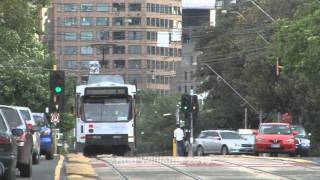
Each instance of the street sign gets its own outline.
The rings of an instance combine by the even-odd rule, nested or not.
[[[60,122],[60,114],[56,112],[52,113],[51,112],[51,116],[50,121],[55,124]]]

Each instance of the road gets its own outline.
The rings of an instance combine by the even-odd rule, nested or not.
[[[57,156],[53,159],[55,160],[46,160],[44,156],[41,156],[41,159],[39,164],[35,165],[33,165],[33,173],[31,178],[23,178],[19,176],[19,171],[17,168],[16,179],[19,180],[53,180],[54,178],[54,174],[55,168],[59,159],[59,156]]]
[[[138,180],[142,179],[155,180],[192,179],[203,180],[212,179],[232,179],[236,180],[243,179],[292,179],[296,180],[315,179],[320,179],[320,166],[313,160],[311,161],[300,158],[276,157],[235,156],[226,156],[214,155],[216,156],[196,157],[191,158],[187,157],[118,157],[102,156],[98,156],[98,158],[91,158],[90,162],[96,173],[101,179],[122,179]]]

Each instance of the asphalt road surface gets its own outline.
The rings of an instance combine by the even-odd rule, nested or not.
[[[44,156],[41,156],[40,163],[36,165],[33,165],[33,173],[31,178],[23,178],[18,174],[20,174],[18,169],[16,169],[16,179],[19,180],[53,180],[54,178],[54,174],[55,168],[59,159],[59,156],[57,156],[52,160],[46,160]]]

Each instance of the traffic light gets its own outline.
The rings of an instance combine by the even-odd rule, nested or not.
[[[191,95],[187,94],[183,94],[181,98],[181,111],[184,112],[190,112],[192,108],[191,107]]]
[[[64,94],[65,88],[64,90],[65,78],[65,72],[63,71],[51,71],[50,74],[50,102],[51,100],[50,106],[51,112],[59,112],[63,111],[64,101]]]
[[[198,99],[197,95],[193,95],[192,98],[192,111],[193,123],[193,127],[197,127],[198,125],[198,116],[199,108]]]
[[[283,66],[280,65],[280,61],[281,60],[277,59],[276,66],[276,76],[279,77],[280,76],[280,72],[283,67]]]

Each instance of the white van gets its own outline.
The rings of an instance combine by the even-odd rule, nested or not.
[[[33,154],[32,161],[33,159],[33,164],[38,164],[40,159],[40,131],[40,127],[37,127],[37,125],[32,115],[31,109],[27,107],[11,106],[16,109],[23,120],[24,119],[27,123],[27,125],[29,129],[36,129],[38,128],[39,130],[33,131]]]

